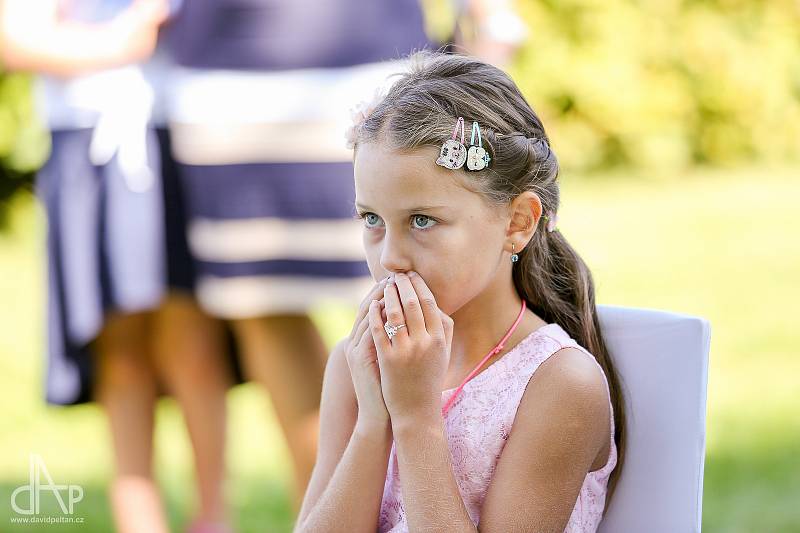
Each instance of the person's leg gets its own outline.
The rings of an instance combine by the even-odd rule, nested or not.
[[[295,488],[293,500],[295,510],[299,510],[316,458],[321,390],[327,351],[319,332],[307,315],[282,315],[234,321],[234,326],[241,349],[244,369],[249,378],[264,385],[269,393],[293,459],[295,475]]]
[[[157,384],[149,353],[150,348],[149,315],[141,313],[130,315],[111,314],[107,320],[104,328],[95,343],[97,378],[95,385],[95,397],[107,413],[115,457],[115,471],[110,492],[111,504],[117,531],[121,533],[168,533],[167,522],[159,491],[152,472],[154,414],[157,397]]]
[[[193,449],[198,487],[199,508],[195,518],[195,524],[222,524],[227,523],[224,494],[225,471],[226,393],[232,382],[231,371],[225,357],[224,331],[221,323],[202,312],[190,296],[174,291],[166,299],[157,312],[154,331],[155,345],[154,353],[157,367],[171,393],[181,406]]]

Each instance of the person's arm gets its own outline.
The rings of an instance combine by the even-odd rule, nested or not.
[[[470,54],[480,58],[502,68],[509,64],[530,33],[523,19],[519,16],[512,0],[465,0],[462,4],[463,9],[458,18],[455,34],[455,44]]]
[[[456,533],[465,533],[478,531],[475,525],[470,518],[459,491],[452,470],[452,465],[441,413],[432,413],[428,418],[394,422],[392,424],[402,488],[403,500],[409,531],[420,532],[433,532],[446,531]]]
[[[115,18],[105,23],[90,24],[58,19],[58,0],[0,0],[0,52],[4,69],[27,71],[62,76],[71,76],[137,62],[146,59],[154,52],[158,28],[168,15],[168,7],[165,0],[137,0]]]
[[[356,397],[342,341],[334,348],[326,366],[320,411],[320,426],[318,456],[309,486],[294,529],[295,533],[372,532],[376,531],[392,440],[390,424],[359,419]]]
[[[586,475],[609,435],[610,427],[608,400],[602,372],[584,352],[567,347],[551,357],[534,374],[520,404],[511,433],[500,457],[481,511],[480,521],[477,527],[470,519],[455,481],[441,419],[432,415],[425,421],[393,423],[393,427],[407,519],[410,531],[495,532],[521,531],[547,533],[564,531]]]
[[[522,399],[508,439],[500,457],[483,506],[479,526],[481,532],[531,531],[539,533],[564,532],[587,474],[598,455],[610,442],[610,405],[603,372],[587,353],[571,346],[552,354],[535,372]]]

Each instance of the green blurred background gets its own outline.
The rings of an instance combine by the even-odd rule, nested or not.
[[[800,160],[800,0],[531,0],[517,3],[531,33],[511,71],[546,125],[562,163],[562,203],[559,226],[593,269],[600,303],[662,309],[706,317],[712,324],[702,529],[709,532],[800,533],[800,328],[798,322],[800,258]],[[41,453],[56,481],[82,484],[87,494],[79,506],[87,524],[50,526],[65,531],[111,531],[111,519],[104,492],[112,464],[104,419],[96,405],[50,409],[42,403],[45,220],[41,209],[25,190],[47,152],[47,142],[32,113],[29,77],[0,74],[0,213],[4,221],[0,239],[0,401],[3,406],[0,439],[0,530],[11,528],[9,498],[14,488],[27,481],[28,453]],[[288,455],[266,395],[249,383],[231,391],[229,436],[230,500],[240,531],[290,531]],[[158,410],[157,465],[173,527],[180,527],[192,514],[192,474],[190,446],[175,403],[165,398]],[[330,344],[348,331],[354,310],[322,307],[314,314]]]

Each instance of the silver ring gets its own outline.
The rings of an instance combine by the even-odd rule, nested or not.
[[[394,326],[391,325],[390,326],[388,322],[384,324],[384,328],[390,340],[396,335],[398,330],[404,327],[406,327],[406,324],[402,324]]]

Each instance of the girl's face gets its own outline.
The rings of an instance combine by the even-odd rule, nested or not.
[[[435,296],[438,305],[446,314],[452,314],[486,288],[500,272],[508,220],[503,211],[489,206],[480,195],[464,187],[458,180],[470,178],[435,164],[439,151],[434,147],[426,147],[403,153],[391,150],[379,141],[359,145],[354,162],[355,174],[356,209],[364,224],[363,241],[370,272],[376,281],[392,273],[414,271],[423,278]]]

